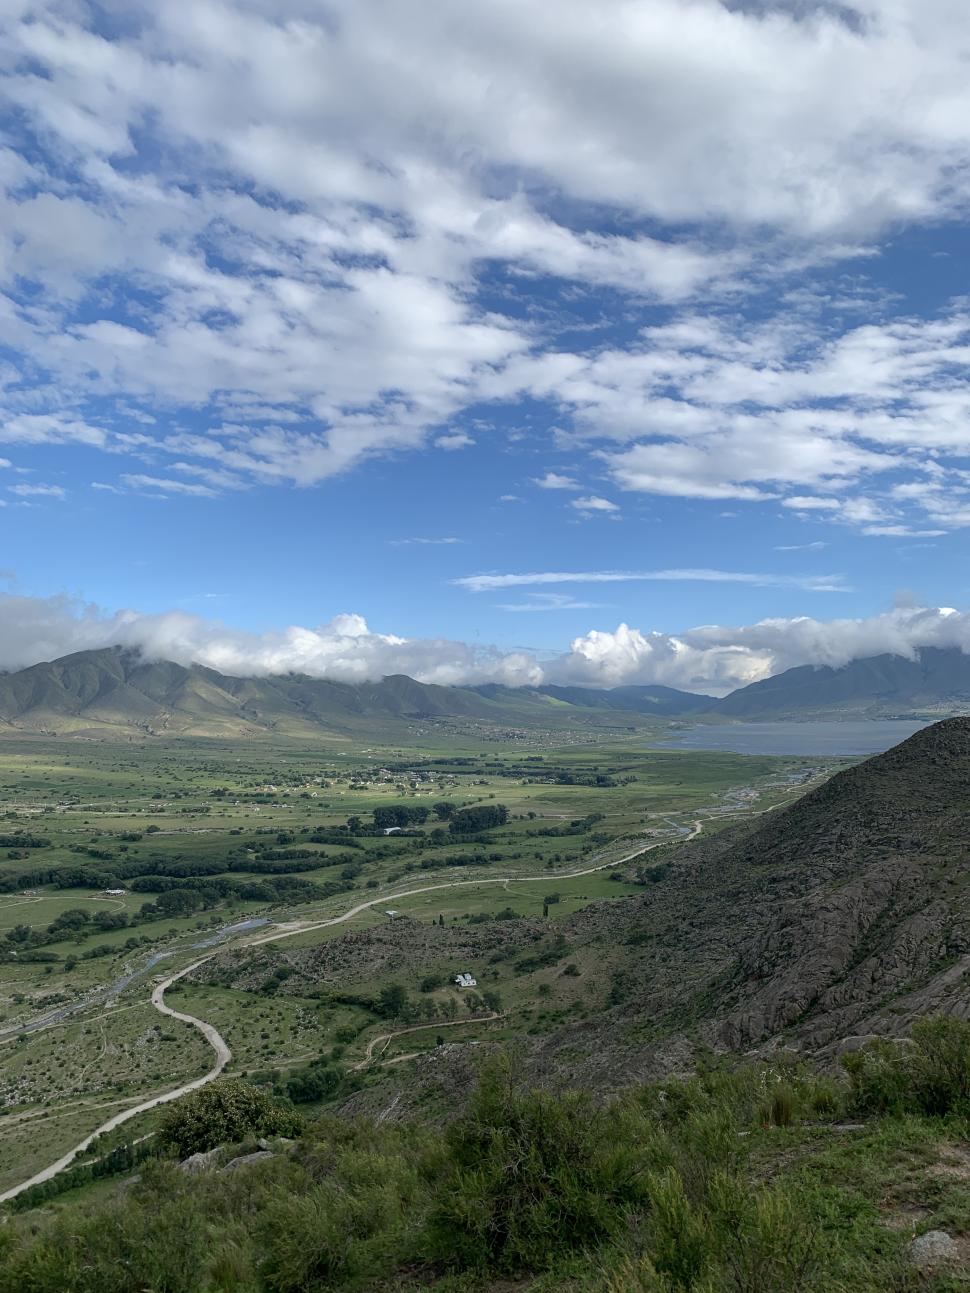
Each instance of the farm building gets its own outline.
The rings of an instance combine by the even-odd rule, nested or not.
[[[462,989],[469,988],[473,988],[477,986],[477,981],[470,973],[462,972],[456,976],[454,981],[457,986]]]

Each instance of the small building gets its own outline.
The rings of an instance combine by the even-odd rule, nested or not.
[[[393,910],[387,909],[384,913],[388,918],[392,920],[396,918],[399,914],[397,910]]]
[[[457,974],[454,981],[457,987],[464,989],[473,988],[477,986],[477,981],[470,973],[464,972]]]
[[[399,826],[391,826],[393,827],[383,828],[383,836],[389,836],[401,832],[402,828]]]
[[[126,894],[126,890],[123,888],[109,888],[104,891],[105,895],[114,897],[118,896],[122,896]]]

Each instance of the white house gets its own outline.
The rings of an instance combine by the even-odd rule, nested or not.
[[[103,892],[108,896],[122,896],[126,894],[126,890],[122,888],[108,888]]]
[[[470,973],[462,972],[456,976],[454,981],[457,986],[462,989],[473,988],[477,986],[477,981]]]
[[[388,836],[396,833],[400,833],[402,829],[400,826],[391,826],[393,827],[384,828],[383,831],[384,836]]]

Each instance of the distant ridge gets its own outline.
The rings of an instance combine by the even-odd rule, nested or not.
[[[545,687],[516,689],[502,686],[452,687],[420,683],[404,675],[391,675],[378,682],[349,684],[294,674],[263,677],[235,677],[201,666],[147,661],[135,651],[114,647],[73,654],[0,677],[0,734],[31,733],[84,737],[184,736],[225,738],[273,735],[299,737],[332,735],[400,738],[417,723],[477,723],[500,728],[556,730],[574,727],[639,725],[645,716],[666,716],[709,706],[714,698],[653,686],[606,689]]]
[[[957,649],[923,648],[913,660],[887,653],[838,667],[800,666],[742,688],[721,699],[658,685],[599,688],[551,684],[519,688],[495,684],[460,687],[422,683],[404,675],[390,675],[377,682],[346,683],[295,674],[254,677],[231,676],[203,666],[145,660],[137,651],[113,647],[76,653],[0,676],[0,735],[20,732],[84,737],[186,736],[224,738],[272,735],[298,737],[325,736],[399,739],[417,724],[457,724],[554,731],[580,727],[636,727],[654,718],[769,720],[788,718],[869,718],[910,715],[932,717],[970,713],[970,657]]]
[[[912,714],[931,717],[970,712],[970,657],[957,648],[921,648],[914,659],[888,654],[855,660],[841,667],[819,666],[800,666],[751,684],[714,703],[710,710],[726,717],[745,719],[769,719],[789,716],[886,717]]]

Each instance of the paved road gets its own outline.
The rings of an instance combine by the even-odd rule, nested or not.
[[[187,1013],[174,1010],[165,1003],[164,994],[170,986],[225,950],[219,947],[159,983],[152,991],[151,1004],[161,1013],[189,1024],[199,1030],[216,1053],[215,1063],[204,1075],[120,1112],[102,1124],[54,1163],[17,1185],[0,1194],[0,1203],[10,1200],[25,1190],[50,1179],[65,1169],[100,1136],[134,1117],[201,1087],[218,1077],[231,1059],[231,1051],[225,1040],[213,1025]],[[547,872],[540,875],[448,881],[383,895],[357,904],[342,914],[318,922],[297,922],[285,930],[248,940],[235,946],[254,946],[277,941],[299,934],[344,923],[371,908],[399,901],[404,898],[441,890],[495,884],[540,882],[547,885],[554,881],[582,877],[631,861],[645,853],[672,841],[663,839],[641,847],[619,858],[577,871],[553,875]],[[687,835],[679,836],[679,840],[694,838],[703,828],[702,819],[695,819]]]

